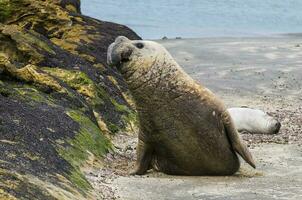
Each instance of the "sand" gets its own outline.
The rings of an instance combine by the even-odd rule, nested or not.
[[[302,37],[298,35],[283,35],[285,36],[258,38],[213,38],[193,39],[161,40],[157,41],[164,45],[184,69],[188,73],[195,79],[210,89],[222,99],[228,107],[235,107],[246,106],[261,109],[276,117],[282,124],[280,132],[275,135],[262,135],[242,134],[254,155],[257,163],[257,169],[253,170],[243,162],[240,172],[233,176],[225,177],[192,177],[170,176],[152,171],[143,176],[128,176],[129,171],[133,168],[135,157],[135,148],[136,140],[135,135],[123,134],[116,136],[115,140],[116,152],[108,154],[104,167],[86,174],[88,179],[103,198],[108,199],[138,200],[143,199],[302,199],[302,88]]]

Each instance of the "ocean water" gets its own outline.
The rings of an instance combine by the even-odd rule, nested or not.
[[[139,35],[145,39],[158,39],[165,36],[169,38],[180,37],[187,38],[233,36],[262,36],[287,33],[302,33],[302,0],[154,0],[150,1],[144,0],[81,0],[82,4],[82,12],[86,15],[103,20],[124,24],[136,31]]]

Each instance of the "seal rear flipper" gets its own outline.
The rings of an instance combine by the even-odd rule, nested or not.
[[[225,130],[233,149],[251,166],[254,168],[256,168],[255,162],[253,158],[251,153],[245,143],[241,138],[238,132],[230,115],[228,111],[225,111],[222,115],[223,122]]]

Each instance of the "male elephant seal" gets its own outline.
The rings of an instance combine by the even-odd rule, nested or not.
[[[238,169],[240,165],[236,152],[240,154],[246,162],[255,167],[253,158],[247,147],[241,139],[227,110],[223,103],[209,90],[195,81],[180,67],[163,46],[155,42],[149,41],[130,40],[120,35],[108,49],[108,64],[112,66],[116,66],[124,78],[134,98],[138,112],[140,125],[140,132],[138,137],[137,158],[137,166],[133,173],[140,175],[146,173],[147,170],[152,167],[167,174],[182,175],[230,175],[235,173]]]
[[[261,110],[242,107],[243,108],[229,108],[228,110],[233,120],[236,127],[239,132],[247,132],[257,134],[277,134],[279,131],[281,126],[280,122],[279,122],[271,116]]]

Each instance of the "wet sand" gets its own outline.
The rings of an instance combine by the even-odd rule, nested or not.
[[[263,135],[241,134],[248,143],[257,163],[257,169],[253,170],[243,162],[240,172],[233,176],[227,177],[192,177],[168,176],[161,173],[151,172],[143,176],[131,176],[127,175],[134,165],[136,137],[128,134],[121,134],[115,138],[116,153],[108,154],[104,167],[100,170],[96,170],[86,175],[102,198],[111,199],[135,200],[142,199],[284,199],[302,199],[302,82],[302,37],[286,35],[278,37],[262,38],[213,38],[195,39],[161,40],[157,41],[164,45],[187,73],[202,84],[206,86],[223,99],[228,107],[235,107],[245,106],[262,109],[279,119],[283,126],[277,135]]]

